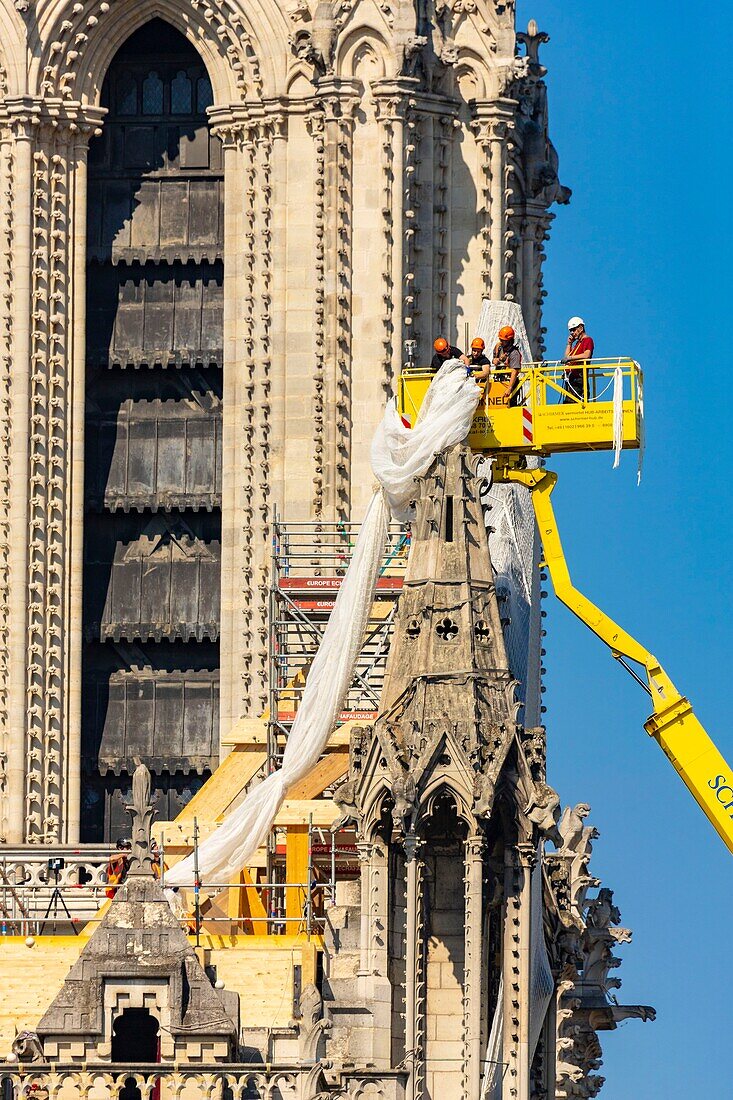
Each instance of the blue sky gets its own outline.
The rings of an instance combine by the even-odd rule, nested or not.
[[[646,372],[647,446],[643,484],[637,489],[633,454],[614,472],[608,455],[566,456],[551,463],[561,476],[554,498],[574,579],[580,587],[657,655],[728,759],[733,761],[731,645],[733,601],[728,575],[732,541],[728,409],[731,219],[729,198],[732,151],[730,20],[719,0],[695,6],[626,0],[603,4],[580,0],[518,0],[518,27],[534,17],[551,38],[541,55],[548,68],[551,133],[560,156],[561,180],[574,191],[570,206],[556,209],[545,279],[548,358],[561,355],[568,316],[584,315],[599,354],[631,354]],[[547,716],[550,780],[566,802],[588,801],[602,838],[596,843],[592,868],[610,887],[635,940],[623,949],[621,1001],[655,1005],[657,1023],[629,1022],[602,1037],[606,1100],[674,1100],[721,1096],[729,1090],[731,1019],[729,957],[733,885],[733,860],[642,725],[648,711],[646,697],[571,614],[548,597]]]

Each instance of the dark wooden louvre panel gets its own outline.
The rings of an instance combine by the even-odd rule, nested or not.
[[[132,510],[213,509],[221,504],[221,415],[142,418],[133,415],[128,418],[121,416],[114,420],[96,420],[89,422],[87,450],[89,461],[87,480],[88,504],[90,508],[128,511]]]
[[[218,759],[218,643],[220,608],[221,456],[223,336],[223,179],[220,141],[210,133],[205,110],[214,100],[202,60],[184,38],[161,20],[153,20],[131,36],[112,62],[101,95],[108,112],[102,135],[90,144],[89,165],[84,630],[82,750],[87,774],[84,796],[87,839],[114,838],[125,825],[119,809],[136,756],[145,760],[172,813],[181,806]]]
[[[141,756],[156,772],[199,771],[215,766],[218,756],[218,681],[209,673],[159,673],[148,676],[129,674],[110,682],[96,764],[102,773],[134,770],[134,757]]]
[[[217,640],[219,625],[219,595],[220,545],[215,517],[191,517],[192,525],[164,516],[150,520],[141,532],[137,517],[120,516],[116,522],[90,517],[89,532],[97,531],[96,537],[87,539],[85,562],[88,585],[86,606],[85,633],[88,640]]]
[[[109,266],[94,264],[91,268],[88,310],[89,325],[88,363],[98,366],[185,365],[221,366],[223,317],[223,268],[221,262],[198,261],[189,263],[140,264]]]
[[[189,166],[200,170],[182,179],[163,176],[142,180],[105,178],[95,180],[90,196],[94,204],[94,218],[89,227],[89,257],[99,262],[111,260],[113,264],[139,262],[152,258],[172,262],[177,259],[215,260],[222,256],[223,189],[222,180],[203,177],[200,169],[208,167],[201,162],[209,157],[196,156],[196,151],[208,147],[208,133],[205,124],[188,146],[188,160],[199,161]],[[151,150],[158,138],[151,127],[127,129],[126,150],[134,141],[135,149],[141,146]],[[146,167],[136,161],[156,161],[155,155],[150,152],[140,156],[125,157],[122,166],[131,176]]]

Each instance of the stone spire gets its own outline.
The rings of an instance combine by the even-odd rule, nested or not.
[[[407,831],[419,803],[419,788],[423,780],[444,768],[454,772],[451,783],[462,788],[466,811],[482,816],[490,811],[497,779],[512,744],[517,737],[515,687],[508,664],[475,468],[476,459],[467,448],[455,447],[450,453],[438,455],[430,471],[420,484],[412,532],[413,538],[375,732],[388,768],[397,822]]]
[[[370,977],[362,994],[371,1014],[371,1060],[382,1070],[404,1059],[411,1068],[408,1096],[478,1100],[491,1022],[497,1020],[508,1077],[522,1085],[515,1094],[528,1100],[531,1053],[521,1036],[530,1034],[529,964],[531,875],[541,835],[554,831],[560,799],[545,783],[543,730],[525,731],[517,722],[518,701],[505,647],[473,454],[463,446],[438,455],[416,491],[416,518],[378,718],[373,727],[352,734],[348,780],[334,793],[346,816],[356,819],[362,860],[361,903],[370,913],[360,945],[360,972]],[[338,1008],[326,1054],[347,1044],[361,1017],[344,1015]],[[355,996],[334,974],[328,988],[333,1001]],[[552,979],[536,968],[532,980],[542,976],[548,998]],[[498,1002],[503,977],[504,1003]]]

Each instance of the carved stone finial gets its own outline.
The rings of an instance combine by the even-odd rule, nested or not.
[[[128,875],[153,875],[152,866],[153,860],[151,830],[154,813],[151,801],[151,779],[149,769],[140,762],[133,773],[132,784],[132,805],[125,808],[131,817],[132,829],[132,845]]]
[[[539,61],[539,48],[551,39],[547,33],[539,31],[537,22],[532,18],[528,23],[527,32],[518,32],[516,36],[517,42],[525,46],[529,72],[533,77],[541,77],[545,75],[547,70]]]

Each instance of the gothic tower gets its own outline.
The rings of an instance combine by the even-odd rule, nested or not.
[[[274,506],[287,520],[335,523],[358,518],[369,487],[368,440],[407,355],[425,361],[436,333],[462,339],[464,322],[476,323],[484,296],[521,302],[534,350],[541,352],[542,263],[553,203],[567,201],[547,129],[547,106],[537,27],[516,33],[513,5],[491,0],[424,7],[408,1],[201,0],[0,0],[0,463],[4,471],[0,541],[0,836],[12,844],[115,838],[136,755],[151,760],[158,795],[172,814],[221,758],[221,739],[242,716],[259,716],[267,703],[269,536]]]
[[[370,937],[364,974],[379,974],[384,987],[384,1041],[373,1056],[385,1059],[385,1068],[407,1061],[412,1072],[411,1096],[434,1100],[479,1096],[492,1027],[500,1027],[501,1060],[518,1088],[527,1085],[552,982],[543,939],[531,952],[530,893],[542,885],[532,874],[542,836],[554,832],[559,799],[545,783],[543,730],[525,730],[517,725],[514,686],[508,667],[473,455],[459,447],[438,458],[420,486],[412,545],[379,717],[372,729],[354,736],[348,782],[336,797],[355,818],[368,855],[362,878],[362,907],[368,898]],[[538,986],[535,1000],[525,995],[531,980]]]

